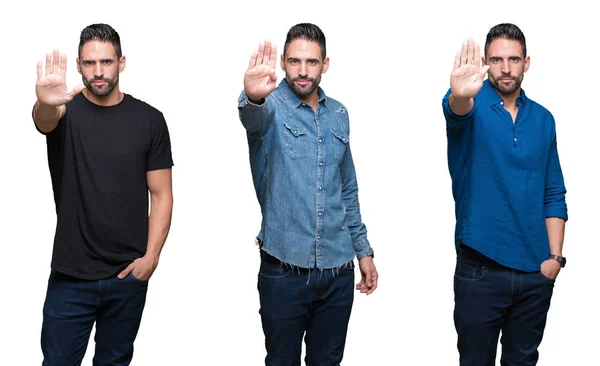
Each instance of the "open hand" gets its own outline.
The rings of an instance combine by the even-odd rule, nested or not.
[[[56,49],[46,54],[45,74],[43,71],[42,61],[37,61],[37,71],[36,94],[39,101],[44,104],[54,106],[64,105],[76,96],[80,92],[86,87],[82,84],[79,84],[69,91],[66,86],[66,80],[67,62],[65,53],[61,53]]]

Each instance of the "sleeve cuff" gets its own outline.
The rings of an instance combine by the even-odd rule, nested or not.
[[[367,256],[374,256],[374,252],[368,240],[369,239],[363,238],[365,239],[361,239],[354,243],[354,249],[356,256],[359,260]]]
[[[545,217],[548,218],[555,217],[565,219],[563,220],[568,221],[568,216],[567,209],[562,207],[546,207],[545,210]]]

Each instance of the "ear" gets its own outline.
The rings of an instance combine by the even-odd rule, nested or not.
[[[481,64],[483,65],[486,65],[486,61],[485,56],[482,56],[481,60]]]
[[[80,60],[81,59],[77,58],[76,59],[77,70],[79,74],[82,74],[80,64]]]
[[[126,57],[124,56],[122,56],[119,61],[119,73],[122,73],[124,71],[126,64]]]
[[[524,72],[527,72],[529,68],[530,64],[530,58],[528,55],[525,59],[524,64]]]
[[[323,67],[321,73],[322,74],[326,73],[328,69],[330,60],[329,61],[329,57],[326,57],[323,63]]]
[[[280,65],[282,70],[285,71],[285,65],[284,56],[282,53],[280,60]]]

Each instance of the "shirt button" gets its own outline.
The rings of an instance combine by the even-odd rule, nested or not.
[[[317,140],[319,141],[320,144],[322,141],[322,139]]]
[[[319,162],[319,166],[323,166],[323,162]]]
[[[517,138],[514,138],[515,143],[517,140]]]
[[[318,215],[321,216],[322,216],[322,212],[319,212]]]
[[[324,188],[321,186],[319,186],[318,189],[321,190]]]
[[[320,239],[320,235],[317,235],[317,239]]]
[[[505,103],[501,102],[500,101],[500,105],[503,105]]]

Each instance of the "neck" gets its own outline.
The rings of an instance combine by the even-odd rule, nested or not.
[[[301,99],[303,102],[309,105],[316,111],[318,106],[318,91],[316,88],[311,94]]]
[[[500,94],[502,99],[503,99],[505,109],[506,108],[513,108],[516,104],[516,100],[520,94],[520,88],[519,88],[510,94]]]
[[[85,89],[82,91],[85,97],[91,102],[100,106],[113,106],[118,104],[124,99],[124,94],[120,92],[118,84],[107,96],[98,96],[94,94],[87,89]]]

